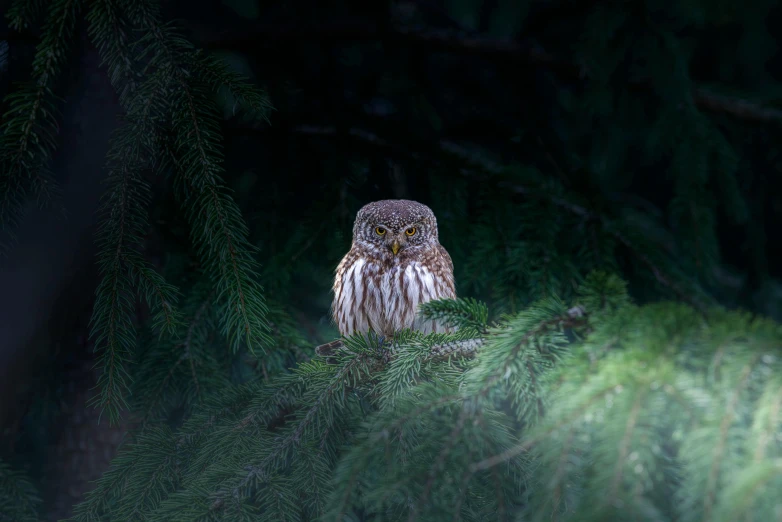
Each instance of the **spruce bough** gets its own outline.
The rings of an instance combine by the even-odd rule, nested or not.
[[[0,128],[0,230],[8,233],[5,238],[15,242],[14,231],[21,219],[26,198],[33,196],[48,202],[48,194],[56,189],[47,169],[56,144],[57,114],[53,85],[61,70],[77,18],[85,7],[89,31],[125,113],[107,151],[107,176],[97,237],[100,277],[91,322],[91,333],[101,371],[92,404],[116,422],[129,408],[133,377],[129,368],[136,359],[138,325],[133,314],[137,301],[145,302],[153,316],[153,329],[161,335],[176,335],[183,322],[178,306],[180,289],[168,281],[145,256],[142,247],[150,227],[148,212],[153,194],[148,173],[168,178],[176,188],[177,202],[190,228],[190,236],[204,274],[214,287],[213,301],[221,308],[218,318],[219,327],[234,354],[242,349],[261,354],[270,343],[268,309],[259,279],[256,247],[248,239],[249,231],[223,177],[219,106],[214,95],[219,91],[232,97],[236,107],[261,118],[271,108],[265,93],[212,56],[196,49],[160,18],[158,3],[153,0],[53,0],[49,7],[41,41],[37,46],[31,82],[21,86],[5,100],[12,106]],[[37,1],[17,0],[7,16],[17,30],[34,23],[41,7]],[[0,252],[11,246],[0,239]],[[188,346],[183,357],[191,357]]]
[[[779,352],[782,330],[778,324],[738,312],[711,309],[705,316],[683,303],[663,302],[638,306],[631,302],[619,277],[593,271],[578,290],[572,304],[550,297],[489,324],[483,304],[466,300],[431,302],[423,307],[424,315],[445,317],[460,327],[457,333],[424,336],[408,331],[386,347],[353,337],[327,359],[317,357],[268,382],[254,381],[219,391],[177,430],[158,425],[144,430],[127,446],[71,520],[273,520],[771,520],[779,515],[782,485],[782,384]],[[453,348],[442,358],[442,346]]]

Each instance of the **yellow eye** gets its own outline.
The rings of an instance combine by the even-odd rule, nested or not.
[[[378,235],[383,236],[386,232],[386,230],[385,229],[381,227],[377,227],[375,230],[375,231]]]
[[[405,232],[407,236],[412,236],[416,233],[416,229],[415,227],[411,227],[407,229],[406,228]]]

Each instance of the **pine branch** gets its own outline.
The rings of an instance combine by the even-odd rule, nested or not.
[[[40,514],[42,503],[39,493],[26,474],[14,469],[4,461],[0,460],[0,520],[7,520],[17,522],[38,522]]]
[[[426,504],[438,473],[442,471],[447,458],[457,441],[457,437],[463,429],[468,418],[467,412],[463,410],[453,428],[446,438],[441,451],[439,453],[429,472],[427,480],[423,490],[416,504],[410,510],[408,518],[408,522],[414,522],[422,505]]]
[[[380,40],[407,46],[414,46],[425,52],[451,52],[466,55],[475,55],[492,61],[504,63],[517,63],[549,69],[563,79],[570,81],[588,82],[591,74],[586,65],[565,61],[548,52],[537,45],[509,40],[501,40],[476,34],[469,34],[461,30],[401,26],[379,27],[369,20],[319,22],[314,25],[257,24],[246,28],[245,35],[238,34],[236,29],[229,35],[218,35],[207,37],[205,43],[210,48],[245,50],[258,47],[259,43],[281,45],[310,40],[324,41],[328,39],[334,42]],[[701,110],[730,116],[743,121],[766,124],[782,124],[782,110],[768,107],[747,100],[721,95],[699,87],[693,87],[691,94],[694,105]],[[636,91],[647,92],[654,90],[653,81],[633,79],[627,82],[628,88]]]
[[[499,40],[478,36],[464,37],[452,31],[431,29],[423,30],[398,28],[399,33],[414,42],[424,44],[432,49],[476,54],[494,59],[510,59],[536,66],[546,67],[565,79],[572,80],[589,80],[590,72],[585,65],[565,62],[537,46],[520,44],[516,42]],[[745,100],[717,94],[696,86],[691,93],[695,106],[702,110],[717,113],[722,113],[747,122],[778,124],[782,123],[782,110],[767,107]],[[627,83],[632,90],[649,91],[653,89],[652,81],[634,80]]]
[[[105,520],[106,516],[116,517],[122,520],[145,520],[161,501],[161,490],[167,495],[175,486],[180,476],[176,465],[177,451],[170,430],[164,427],[154,427],[141,434],[114,459],[111,466],[98,480],[95,489],[87,493],[86,499],[75,507],[70,522],[94,522]],[[119,496],[115,495],[118,489],[124,493]]]
[[[47,203],[57,190],[47,169],[48,162],[56,147],[58,100],[52,89],[56,78],[60,74],[72,37],[76,18],[81,8],[81,0],[53,0],[43,30],[43,36],[36,48],[31,79],[4,99],[11,106],[3,116],[3,122],[0,126],[0,168],[3,174],[0,186],[0,228],[10,231],[9,238],[12,244],[16,240],[13,231],[18,225],[29,197],[38,198],[41,205]],[[30,10],[21,3],[14,4],[17,9],[10,13],[14,23],[25,24],[40,3],[31,1]],[[0,250],[5,251],[11,245],[4,241],[0,246]]]
[[[5,17],[9,20],[9,26],[18,31],[26,29],[35,22],[42,10],[47,0],[14,0]]]
[[[125,165],[115,174],[116,188],[108,197],[104,207],[109,216],[101,230],[103,239],[99,244],[101,248],[99,264],[103,277],[96,290],[96,299],[93,311],[91,336],[95,343],[95,350],[103,349],[98,359],[102,371],[98,381],[100,392],[93,400],[94,404],[108,411],[111,423],[117,422],[121,410],[127,407],[125,399],[129,389],[128,377],[126,367],[134,350],[135,342],[135,331],[130,319],[133,313],[131,289],[132,282],[123,265],[124,258],[123,251],[127,228],[134,225],[128,214],[128,203],[132,200],[133,180]]]
[[[149,38],[160,50],[151,63],[173,75],[173,81],[177,87],[172,121],[176,135],[176,152],[179,158],[181,194],[192,225],[192,236],[218,288],[218,299],[226,301],[223,328],[235,352],[242,341],[252,350],[271,344],[266,319],[267,310],[261,288],[257,281],[257,264],[253,258],[256,250],[247,240],[247,228],[236,205],[230,197],[221,180],[222,171],[218,124],[214,108],[202,85],[191,80],[188,66],[194,63],[192,47],[171,30],[161,25],[153,11],[141,4],[136,14],[138,21],[149,33]],[[257,111],[266,108],[264,97],[255,94],[235,77],[215,69],[214,61],[202,60],[200,66],[212,70],[211,78],[220,80],[222,84],[242,89],[237,95]]]
[[[695,88],[693,95],[695,105],[702,110],[718,113],[724,113],[737,119],[750,122],[778,124],[782,121],[782,110],[766,107],[756,103],[711,92],[705,89],[699,88]]]
[[[510,375],[513,365],[520,360],[519,355],[530,347],[531,343],[535,342],[540,344],[540,338],[552,330],[569,329],[585,326],[587,322],[586,311],[580,305],[563,311],[561,302],[544,300],[530,308],[530,314],[524,313],[518,314],[515,319],[517,323],[510,328],[510,332],[521,335],[517,337],[509,335],[502,340],[504,347],[503,351],[496,348],[490,352],[489,366],[493,369],[486,375],[482,375],[473,383],[479,386],[477,393],[481,396],[486,396],[500,380],[507,380]],[[545,358],[551,356],[556,352],[551,347],[533,346],[534,353],[549,352],[542,354]],[[525,372],[529,370],[528,364],[530,360],[525,358],[524,363]],[[502,360],[501,364],[496,365],[495,360]],[[533,376],[534,372],[529,371],[529,375]],[[556,343],[561,341],[556,339]]]
[[[507,450],[500,454],[495,455],[475,463],[470,468],[471,472],[481,471],[495,467],[502,464],[515,457],[530,450],[534,446],[547,438],[559,429],[572,423],[583,416],[583,412],[579,411],[555,424],[538,435],[534,437],[529,437],[522,443]],[[612,389],[604,389],[601,393],[592,398],[591,404],[603,399],[613,391]]]
[[[275,442],[269,453],[257,464],[247,466],[243,478],[231,489],[216,497],[210,508],[212,512],[221,509],[228,498],[235,498],[241,495],[243,491],[253,480],[266,478],[270,472],[270,468],[276,461],[284,461],[291,450],[300,444],[302,436],[311,423],[315,421],[322,408],[328,405],[330,401],[334,401],[336,392],[345,385],[348,379],[357,377],[367,362],[366,358],[362,356],[354,356],[336,372],[327,385],[301,419],[296,422],[295,426],[287,436]]]
[[[480,337],[469,337],[465,339],[450,340],[442,343],[436,342],[430,346],[427,346],[424,361],[432,361],[443,360],[451,357],[472,359],[485,343],[485,339]],[[427,303],[422,312],[428,319],[435,319],[441,316],[442,312],[452,307],[456,308],[460,314],[464,310],[476,307],[480,309],[479,313],[484,322],[477,324],[485,324],[485,317],[482,305],[472,300],[460,300],[454,305],[444,301]],[[562,325],[568,328],[580,325],[580,320],[588,314],[583,306],[575,306],[567,311],[567,316],[571,321],[558,317],[540,325],[538,330],[530,331],[526,340],[530,339],[554,325]],[[337,354],[349,352],[343,339],[340,339],[315,347],[316,354],[322,357],[332,357]],[[398,350],[394,346],[410,343],[410,339],[402,336],[401,340],[395,340],[388,344],[391,354]],[[489,333],[481,328],[477,332],[485,335]],[[473,324],[473,320],[467,319],[465,324]],[[432,305],[438,305],[435,309]],[[389,360],[393,360],[393,354]]]
[[[436,360],[445,359],[450,357],[461,358],[470,358],[474,357],[477,351],[483,344],[483,339],[466,339],[462,340],[450,341],[439,344],[435,344],[428,349],[431,353],[427,360]],[[337,340],[315,347],[316,354],[322,357],[331,357],[346,350],[345,343],[341,340]],[[391,348],[393,352],[393,346]]]
[[[720,499],[720,513],[739,515],[770,513],[775,501],[761,488],[773,486],[781,474],[766,462],[780,455],[780,446],[769,438],[779,420],[778,358],[771,357],[782,335],[778,325],[727,312],[700,321],[694,309],[674,302],[637,307],[629,303],[624,286],[614,278],[597,272],[588,276],[578,296],[595,308],[587,314],[585,304],[568,308],[554,298],[543,300],[485,330],[479,356],[460,365],[430,360],[441,341],[460,335],[399,334],[390,353],[361,338],[346,338],[332,365],[315,360],[299,366],[292,375],[231,390],[198,413],[174,436],[183,478],[178,492],[156,485],[160,501],[145,508],[146,519],[175,521],[217,516],[234,521],[251,516],[340,519],[354,515],[433,520],[488,520],[512,513],[530,520],[555,517],[567,520],[656,519],[677,509],[685,520],[700,520],[708,514],[704,502],[728,492],[733,504]],[[429,312],[471,323],[482,316],[482,307],[466,302],[431,304]],[[170,473],[170,466],[157,467],[152,462],[127,477],[144,492],[150,472]],[[728,474],[761,453],[765,456],[733,480]],[[118,494],[118,505],[135,505],[138,496]],[[592,502],[607,490],[620,502]],[[737,429],[739,424],[757,426],[750,438]],[[677,493],[670,488],[678,470]]]
[[[236,104],[240,106],[251,115],[260,117],[268,122],[268,113],[274,108],[265,92],[260,91],[247,83],[247,78],[230,70],[226,63],[212,56],[199,51],[193,62],[196,69],[202,74],[205,81],[216,88],[224,88],[236,99]],[[232,114],[236,115],[236,105]]]
[[[132,28],[127,15],[122,9],[121,0],[95,0],[86,18],[90,24],[89,29],[90,35],[99,52],[104,64],[108,66],[109,78],[123,106],[130,107],[129,98],[138,86],[140,80],[137,68],[137,58],[133,56]]]
[[[424,361],[434,361],[446,359],[450,357],[461,358],[471,358],[475,356],[477,352],[484,344],[484,340],[480,339],[468,339],[461,341],[455,341],[432,346],[431,351],[431,355]]]
[[[180,323],[180,315],[174,307],[178,299],[178,290],[166,282],[140,253],[141,246],[147,231],[147,209],[151,195],[149,185],[142,177],[142,172],[150,168],[159,150],[157,135],[156,113],[168,92],[170,80],[158,73],[150,76],[139,88],[128,91],[128,95],[140,102],[133,104],[127,116],[127,123],[116,132],[107,155],[109,162],[109,187],[100,210],[103,220],[97,232],[98,258],[102,279],[97,289],[92,319],[92,335],[97,350],[104,350],[98,360],[103,369],[99,380],[100,394],[93,399],[93,404],[108,411],[111,423],[119,420],[120,410],[128,407],[125,398],[130,390],[126,366],[135,352],[135,328],[132,321],[134,296],[139,293],[144,297],[154,313],[154,326],[161,332],[173,332]]]
[[[270,344],[271,340],[267,333],[268,327],[265,318],[268,311],[262,297],[262,290],[257,282],[257,264],[252,258],[256,250],[247,240],[247,230],[235,205],[216,177],[217,166],[209,159],[218,153],[212,144],[201,132],[201,124],[206,123],[197,112],[189,89],[183,81],[181,85],[190,119],[179,122],[184,131],[178,136],[180,152],[193,163],[185,165],[186,175],[200,178],[190,179],[201,193],[196,192],[184,203],[197,210],[190,215],[193,225],[194,240],[200,243],[200,251],[207,261],[211,273],[215,275],[219,297],[229,299],[224,328],[236,352],[242,339],[251,350]]]
[[[729,430],[734,421],[736,414],[736,409],[740,399],[740,395],[746,385],[752,369],[761,355],[759,353],[753,360],[749,361],[747,365],[742,369],[736,388],[731,395],[724,415],[719,424],[719,438],[714,450],[712,465],[709,472],[706,484],[706,490],[703,499],[703,508],[704,520],[711,519],[711,513],[715,503],[718,480],[724,460],[724,456],[728,441]]]
[[[99,287],[92,320],[97,349],[104,349],[100,360],[103,370],[99,380],[100,394],[93,402],[108,410],[112,421],[116,421],[129,389],[126,367],[135,350],[135,328],[130,319],[134,293],[144,298],[154,313],[153,328],[172,334],[180,324],[180,314],[175,308],[178,290],[167,283],[141,255],[140,248],[146,233],[150,187],[141,177],[143,171],[160,169],[168,163],[160,160],[168,150],[162,140],[166,125],[173,122],[185,161],[179,160],[184,169],[180,174],[190,176],[186,184],[202,192],[186,202],[194,222],[193,236],[207,260],[218,285],[218,298],[228,302],[223,319],[235,350],[242,335],[250,348],[267,341],[263,296],[255,278],[251,247],[246,239],[246,228],[236,207],[221,187],[216,166],[221,159],[212,136],[218,133],[213,116],[203,110],[212,103],[186,70],[191,65],[197,65],[208,86],[225,85],[252,110],[261,111],[267,108],[265,97],[210,57],[196,58],[191,46],[170,29],[161,25],[154,5],[146,2],[125,3],[119,0],[95,0],[88,16],[91,35],[108,67],[110,78],[128,112],[125,125],[112,142],[109,154],[111,188],[102,207],[104,222],[99,229],[100,262],[103,279]],[[169,99],[174,91],[186,96],[187,110],[183,119]],[[138,43],[130,41],[133,24],[146,30]],[[189,144],[194,141],[200,156],[188,165]],[[138,67],[143,60],[149,72],[143,82],[139,82]],[[202,165],[212,165],[200,173],[201,180],[193,179]],[[196,382],[194,363],[191,357],[190,370]]]
[[[215,292],[207,275],[193,283],[193,288],[180,309],[185,319],[171,335],[160,338],[150,343],[148,349],[139,355],[140,360],[135,375],[136,385],[132,393],[136,398],[135,409],[144,412],[144,422],[148,424],[167,416],[172,405],[183,406],[188,413],[201,404],[205,398],[215,391],[228,386],[230,382],[224,369],[229,363],[219,360],[219,343],[213,343],[217,312],[214,302]]]

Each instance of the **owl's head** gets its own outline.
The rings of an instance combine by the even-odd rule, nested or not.
[[[418,202],[407,200],[383,200],[370,203],[361,208],[357,214],[353,230],[353,241],[372,248],[380,253],[385,252],[393,257],[401,256],[438,243],[438,232],[436,218],[430,208]]]

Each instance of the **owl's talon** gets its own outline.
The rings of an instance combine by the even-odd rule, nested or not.
[[[319,346],[318,345],[315,349],[316,354],[322,356],[329,356],[333,355],[338,350],[344,347],[344,344],[341,339],[339,339]]]

